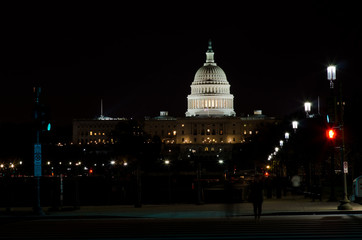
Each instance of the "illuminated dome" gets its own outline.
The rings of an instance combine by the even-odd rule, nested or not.
[[[207,64],[209,65],[205,65],[198,70],[195,75],[193,84],[202,84],[206,82],[204,81],[209,81],[206,83],[216,83],[227,82],[226,74],[224,72],[220,67],[215,64],[216,65]]]
[[[233,96],[230,92],[230,85],[227,80],[225,72],[214,62],[214,54],[210,40],[206,56],[206,61],[202,67],[198,69],[195,75],[194,80],[191,85],[191,94],[187,96],[188,102],[188,110],[186,113],[186,117],[199,116],[236,116],[233,107]]]

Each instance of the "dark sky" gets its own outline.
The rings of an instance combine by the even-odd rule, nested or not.
[[[349,97],[361,92],[361,78],[357,73],[361,66],[362,41],[360,12],[356,1],[289,1],[285,3],[274,1],[241,1],[238,5],[217,3],[198,6],[182,4],[144,4],[140,2],[130,5],[121,5],[122,0],[118,5],[50,5],[8,6],[2,18],[2,47],[1,55],[3,66],[1,73],[1,122],[22,122],[30,120],[33,101],[32,88],[37,81],[43,87],[43,102],[50,106],[55,124],[70,124],[73,118],[92,118],[100,114],[100,99],[104,101],[104,114],[113,117],[131,117],[156,116],[160,110],[168,110],[171,116],[184,116],[187,109],[186,99],[196,71],[204,64],[208,41],[212,40],[216,63],[224,70],[231,86],[231,92],[235,98],[234,104],[237,115],[252,113],[255,108],[270,116],[282,116],[298,110],[306,99],[315,102],[320,95],[322,109],[329,85],[326,79],[326,67],[332,63],[337,64],[337,79],[342,79],[345,95]]]

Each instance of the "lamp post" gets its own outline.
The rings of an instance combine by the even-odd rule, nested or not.
[[[347,181],[348,165],[344,158],[344,150],[345,146],[344,135],[344,121],[343,123],[344,105],[342,99],[342,85],[340,80],[338,87],[339,92],[335,95],[333,90],[334,86],[334,82],[332,82],[336,80],[336,66],[330,65],[327,69],[327,78],[330,82],[330,86],[331,92],[334,96],[333,96],[334,118],[334,125],[340,129],[341,136],[340,137],[341,143],[339,147],[340,153],[340,158],[343,177],[343,198],[340,202],[340,205],[338,206],[338,210],[352,210],[352,206],[351,206],[347,196]],[[332,149],[331,163],[334,158],[334,152]],[[337,114],[337,105],[339,105],[339,114]],[[338,104],[337,102],[335,96],[338,95]],[[335,183],[331,182],[332,186]],[[335,168],[332,166],[332,170]]]
[[[344,158],[345,141],[344,136],[344,103],[342,97],[342,84],[340,80],[338,85],[339,89],[339,99],[337,103],[334,103],[340,106],[339,107],[339,122],[338,122],[341,135],[340,155],[341,166],[343,175],[343,198],[344,199],[340,200],[340,205],[338,206],[338,210],[352,210],[352,206],[351,206],[347,196],[347,179],[348,167],[348,163]],[[334,76],[332,70],[331,80],[336,79],[335,66],[330,66],[335,68],[334,69]]]
[[[165,160],[164,163],[167,167],[168,175],[168,198],[170,204],[171,202],[171,179],[170,166],[170,162],[169,160]]]

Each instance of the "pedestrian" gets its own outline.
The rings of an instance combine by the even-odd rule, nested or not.
[[[297,175],[294,175],[291,179],[291,181],[293,189],[293,194],[295,195],[299,193],[300,193],[301,181],[301,177]]]
[[[260,218],[262,211],[262,205],[264,196],[263,185],[262,176],[258,175],[257,174],[254,178],[253,182],[251,183],[250,190],[250,198],[253,204],[253,208],[255,220],[259,222]]]

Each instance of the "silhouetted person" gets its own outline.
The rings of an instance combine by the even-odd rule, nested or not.
[[[250,198],[253,204],[253,208],[255,220],[259,220],[261,215],[262,210],[263,196],[263,183],[261,178],[263,178],[260,176],[255,176],[253,181],[250,187]]]

